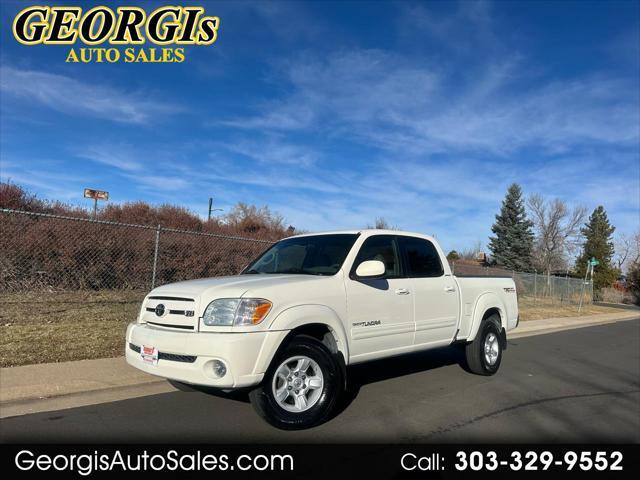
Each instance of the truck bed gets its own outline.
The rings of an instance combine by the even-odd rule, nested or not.
[[[518,310],[516,289],[515,284],[512,278],[508,276],[499,277],[454,275],[459,287],[461,316],[460,314],[460,329],[458,333],[458,339],[468,338],[470,334],[476,307],[482,298],[491,297],[497,300],[496,304],[503,305],[504,311],[500,312],[507,330],[514,328],[517,322],[518,316]]]

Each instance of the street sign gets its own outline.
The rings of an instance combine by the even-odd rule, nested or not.
[[[93,189],[85,188],[84,191],[84,197],[87,198],[91,198],[95,200],[108,200],[109,196],[109,192],[103,191]]]
[[[592,257],[590,261],[590,263],[592,266],[596,266],[600,264],[600,262],[594,258]]]
[[[106,191],[102,191],[94,189],[84,188],[84,198],[90,198],[94,200],[93,213],[93,218],[95,219],[97,215],[97,204],[98,200],[108,200],[110,194]]]

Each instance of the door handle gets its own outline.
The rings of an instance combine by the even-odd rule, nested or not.
[[[450,293],[452,293],[456,291],[455,287],[449,286],[445,286],[444,288],[445,292]]]
[[[403,288],[399,288],[395,290],[395,293],[399,295],[407,295],[411,292],[407,289]]]

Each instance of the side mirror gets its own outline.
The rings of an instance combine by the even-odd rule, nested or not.
[[[386,271],[385,265],[382,261],[376,260],[369,260],[361,263],[357,268],[355,273],[357,277],[362,278],[369,278],[380,277],[384,275]]]

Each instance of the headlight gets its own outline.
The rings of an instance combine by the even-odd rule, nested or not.
[[[269,301],[264,299],[246,298],[241,299],[237,298],[216,299],[208,305],[204,313],[203,318],[204,324],[208,326],[247,326],[259,324],[266,316],[273,304]]]

